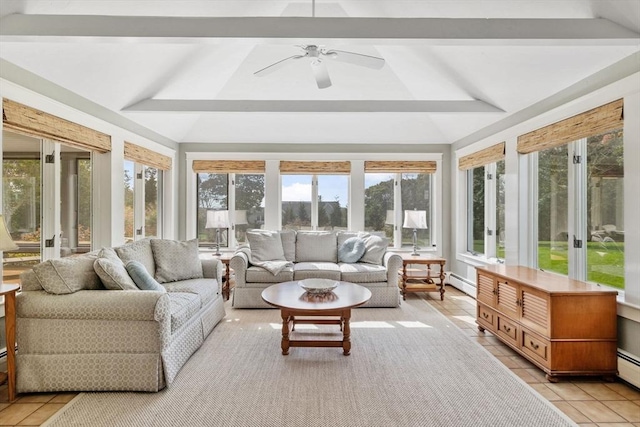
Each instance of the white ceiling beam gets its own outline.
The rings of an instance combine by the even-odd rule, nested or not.
[[[93,41],[97,40],[130,42],[141,41],[190,43],[195,42],[208,42],[219,39],[285,41],[289,42],[293,39],[333,40],[340,39],[359,40],[378,44],[412,40],[422,42],[455,44],[460,43],[554,43],[637,45],[640,35],[606,19],[486,19],[467,18],[457,19],[433,18],[342,18],[274,17],[161,17],[131,16],[59,15],[32,15],[14,14],[0,18],[0,41],[41,41],[49,39],[57,41],[71,40],[77,42],[79,38],[87,38]]]
[[[187,100],[165,99],[147,99],[124,108],[123,112],[160,112],[175,113],[232,112],[289,112],[300,113],[337,112],[344,113],[365,112],[369,113],[390,112],[413,113],[417,112],[432,113],[488,113],[505,112],[499,108],[480,100],[356,100],[241,100]]]

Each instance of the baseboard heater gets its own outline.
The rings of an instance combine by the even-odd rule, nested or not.
[[[618,350],[617,354],[618,358],[618,376],[625,381],[633,385],[638,388],[640,388],[640,360],[635,356],[629,353],[619,349]]]
[[[476,297],[476,284],[469,280],[454,273],[447,272],[447,280],[444,281],[450,285],[474,298]]]

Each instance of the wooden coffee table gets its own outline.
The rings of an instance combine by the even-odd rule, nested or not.
[[[274,306],[280,308],[283,325],[281,346],[283,355],[289,355],[289,347],[342,347],[344,356],[349,355],[351,350],[350,329],[351,308],[359,306],[367,302],[371,297],[371,293],[366,287],[346,282],[342,282],[331,292],[324,294],[310,294],[300,287],[298,281],[291,281],[270,286],[262,292],[262,300]],[[342,340],[291,340],[290,335],[295,329],[295,324],[339,324],[343,334]],[[311,319],[299,318],[302,317],[323,317],[323,319]],[[326,319],[326,317],[339,317],[336,319]]]

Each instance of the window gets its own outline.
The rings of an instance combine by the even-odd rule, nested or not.
[[[311,204],[312,196],[312,175],[282,175],[282,229],[307,230],[312,229],[312,221],[311,216],[312,208]]]
[[[197,213],[197,235],[200,244],[212,245],[216,243],[216,228],[206,228],[207,222],[207,216],[209,211],[228,211],[229,187],[229,174],[223,173],[197,173],[197,186],[198,190],[197,195],[197,204],[198,208]],[[228,247],[228,228],[220,228],[220,239],[222,247]]]
[[[374,232],[383,232],[393,242],[396,221],[394,197],[394,182],[397,174],[389,173],[365,173],[365,231]]]
[[[416,173],[408,174],[403,173],[401,176],[401,205],[403,211],[412,210],[424,211],[428,219],[430,219],[431,206],[430,202],[431,186],[431,174],[418,174]],[[432,225],[430,220],[427,220],[427,228],[421,229],[417,229],[417,244],[419,248],[426,248],[431,247],[431,241],[430,234]],[[413,229],[402,228],[402,246],[411,246],[413,243]]]
[[[159,209],[161,197],[159,178],[162,172],[156,168],[144,166],[144,194],[145,206],[144,229],[146,237],[160,237],[158,226],[159,222]]]
[[[347,175],[318,175],[316,178],[318,186],[318,204],[317,209],[318,215],[317,230],[346,230],[348,217],[347,207],[349,179]]]
[[[504,246],[505,214],[505,164],[504,157],[505,143],[503,142],[460,158],[459,163],[460,169],[466,170],[467,192],[467,218],[466,251],[474,255],[483,255],[488,258],[504,259],[505,250]]]
[[[533,242],[531,250],[536,254],[537,266],[580,280],[585,280],[621,289],[625,289],[625,256],[623,198],[624,173],[622,100],[618,100],[522,136],[518,138],[518,152],[530,155],[534,185],[539,190],[532,197],[531,204],[537,207],[533,220],[537,229],[537,240]]]
[[[390,245],[397,247],[409,247],[413,245],[413,228],[404,228],[405,211],[420,211],[424,213],[427,228],[416,229],[417,235],[417,245],[419,249],[425,249],[433,246],[431,235],[433,225],[431,220],[432,214],[431,198],[433,181],[431,176],[435,171],[435,163],[431,162],[365,162],[365,171],[372,170],[365,174],[365,230],[370,232],[383,233],[390,241]],[[395,172],[377,172],[381,169],[387,169]]]
[[[259,229],[263,227],[264,221],[265,185],[265,179],[264,174],[235,174],[235,214],[233,222],[235,225],[235,236],[236,242],[241,243],[246,242],[245,235],[247,229]]]
[[[468,182],[467,187],[468,189],[467,193],[468,197],[467,206],[467,219],[468,229],[467,250],[475,255],[485,253],[485,166],[480,166],[467,171]]]

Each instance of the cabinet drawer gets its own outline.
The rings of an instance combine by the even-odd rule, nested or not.
[[[496,317],[495,313],[491,310],[479,304],[477,308],[478,312],[477,318],[481,321],[484,326],[490,327],[490,329],[495,329],[496,321]]]
[[[536,356],[546,361],[548,360],[549,343],[548,341],[540,339],[529,333],[527,331],[523,331],[523,341],[522,346],[524,350],[528,353],[532,353]]]
[[[502,317],[503,316],[498,316],[498,322],[497,326],[499,335],[512,344],[517,346],[518,342],[518,325],[510,320]]]

